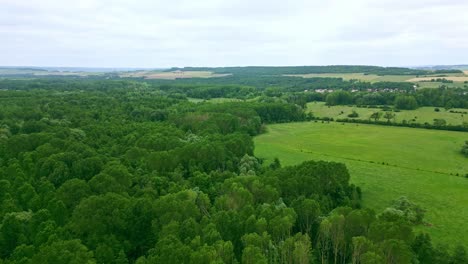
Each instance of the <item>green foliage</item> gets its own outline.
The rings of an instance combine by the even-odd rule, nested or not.
[[[344,105],[348,104],[352,102],[351,94],[349,92],[343,91],[338,91],[331,93],[326,96],[326,104],[330,106],[337,105]]]
[[[353,109],[352,113],[348,114],[347,116],[351,118],[355,118],[359,117],[359,114],[355,111]]]
[[[382,116],[383,115],[382,112],[375,112],[371,114],[370,118],[371,118],[372,120],[373,118],[376,123]]]
[[[434,119],[434,126],[438,127],[445,126],[447,123],[445,119]]]
[[[396,98],[394,103],[395,107],[395,108],[405,110],[410,110],[418,108],[418,103],[415,98],[414,96],[407,96],[401,95],[397,97]]]
[[[392,207],[389,208],[385,211],[395,209],[397,214],[401,214],[404,217],[409,221],[415,224],[421,224],[423,220],[425,211],[424,209],[410,201],[409,201],[407,197],[403,196],[393,202]]]
[[[64,263],[79,264],[83,263],[90,264],[97,263],[93,257],[93,253],[88,250],[79,240],[70,240],[68,241],[58,241],[54,242],[49,245],[45,245],[41,246],[38,252],[32,258],[32,263],[46,264],[47,263]]]
[[[56,79],[0,80],[0,98],[3,102],[0,117],[0,263],[230,263],[314,263],[324,258],[344,264],[359,258],[361,263],[386,259],[405,263],[408,257],[408,247],[416,248],[411,223],[384,213],[378,219],[372,210],[361,208],[361,189],[351,184],[347,167],[341,163],[321,161],[308,161],[298,165],[282,167],[278,158],[269,164],[254,156],[253,136],[264,132],[266,123],[304,121],[306,117],[302,105],[318,95],[296,95],[284,91],[301,89],[312,81],[289,77],[274,78],[267,84],[268,77],[242,76],[245,83],[212,85],[196,84],[186,85],[124,80]],[[193,103],[186,97],[211,98],[217,97],[252,98],[260,94],[262,88],[249,85],[285,84],[290,79],[301,84],[266,91],[275,98],[263,96],[256,100],[218,103],[205,102]],[[324,79],[313,85],[334,85],[345,86],[351,83],[338,79]],[[465,252],[460,248],[452,259],[463,260]],[[434,256],[441,258],[446,255],[444,249],[434,250]],[[399,211],[407,210],[400,205]]]
[[[461,153],[467,157],[468,157],[468,141],[465,141],[465,143],[462,148],[461,151]]]

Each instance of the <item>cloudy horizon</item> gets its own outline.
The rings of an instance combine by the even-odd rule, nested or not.
[[[468,2],[449,0],[417,0],[413,1],[391,0],[376,1],[366,0],[346,1],[342,0],[320,1],[295,0],[289,1],[262,0],[254,1],[227,1],[205,0],[200,2],[183,0],[163,1],[140,0],[131,2],[120,0],[82,0],[74,3],[54,0],[42,0],[40,4],[23,1],[0,0],[0,49],[4,52],[0,58],[0,65],[10,66],[86,67],[105,68],[159,68],[193,66],[242,66],[253,65],[276,66],[313,65],[368,65],[391,66],[446,65],[468,64],[468,17],[464,14],[468,7]]]

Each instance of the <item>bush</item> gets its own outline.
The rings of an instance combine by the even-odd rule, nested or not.
[[[461,153],[467,157],[468,157],[468,141],[465,141],[465,145],[462,147],[461,152]]]
[[[353,110],[351,114],[348,114],[348,117],[351,118],[355,118],[359,117],[359,114],[355,111]]]

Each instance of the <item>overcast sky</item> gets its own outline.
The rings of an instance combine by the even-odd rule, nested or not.
[[[267,65],[316,65],[351,64],[393,66],[403,66],[468,63],[468,0],[234,0],[230,1],[206,0],[73,0],[0,0],[0,65],[21,66],[141,67]]]

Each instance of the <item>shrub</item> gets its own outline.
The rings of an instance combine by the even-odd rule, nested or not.
[[[351,114],[348,114],[348,117],[352,118],[356,118],[360,116],[359,115],[356,111],[353,110]]]

